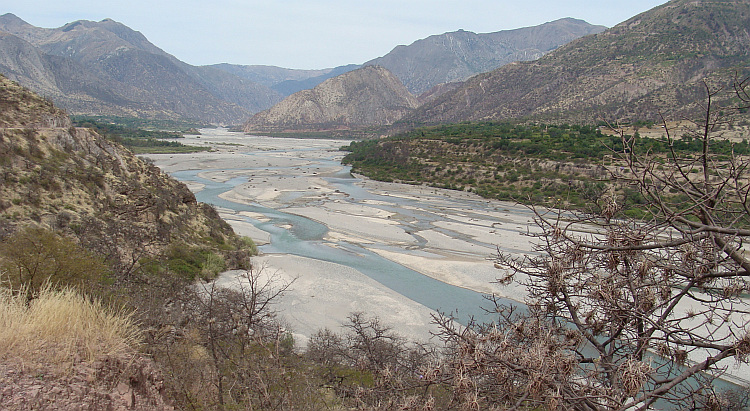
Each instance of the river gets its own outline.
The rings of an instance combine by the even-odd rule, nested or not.
[[[417,186],[379,183],[351,175],[349,168],[339,163],[344,154],[338,149],[348,141],[331,140],[280,139],[248,136],[219,129],[202,130],[202,135],[188,137],[186,143],[212,146],[213,152],[184,155],[148,155],[157,165],[191,187],[199,201],[214,205],[239,233],[252,237],[261,246],[259,262],[288,280],[295,279],[291,293],[280,306],[283,315],[302,336],[308,336],[315,328],[341,326],[350,312],[361,311],[380,317],[402,333],[426,339],[432,330],[430,314],[438,311],[451,314],[464,324],[471,318],[486,319],[487,295],[522,298],[518,287],[501,287],[491,282],[500,275],[489,259],[499,248],[504,251],[529,251],[529,240],[523,236],[529,229],[531,215],[527,209],[510,204],[486,200],[472,194]],[[333,281],[354,295],[324,289],[323,282]],[[315,310],[326,315],[311,324],[311,316],[295,312],[295,308],[306,311]],[[364,276],[376,283],[363,280],[358,276]]]
[[[535,232],[532,214],[527,208],[507,203],[483,199],[473,194],[425,187],[376,182],[355,176],[339,162],[345,153],[338,149],[348,141],[333,140],[284,139],[241,135],[221,129],[207,129],[199,136],[188,137],[185,143],[212,146],[212,152],[183,155],[150,155],[157,165],[189,186],[199,201],[214,205],[237,232],[255,239],[262,254],[253,263],[265,269],[274,280],[292,284],[277,306],[280,317],[294,333],[296,341],[302,346],[310,335],[323,328],[339,329],[353,311],[377,317],[400,334],[411,340],[429,340],[436,330],[432,324],[432,315],[437,312],[449,313],[465,325],[471,318],[491,320],[485,310],[491,306],[485,297],[493,294],[506,304],[516,304],[526,294],[520,285],[501,286],[492,282],[501,275],[493,266],[491,256],[498,251],[517,254],[533,252],[530,234]],[[235,278],[231,272],[220,279],[229,286]],[[747,375],[744,367],[730,372],[735,376]]]

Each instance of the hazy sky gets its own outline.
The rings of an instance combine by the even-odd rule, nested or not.
[[[577,0],[571,1],[549,0],[219,0],[98,0],[0,0],[0,14],[11,12],[34,26],[53,28],[80,19],[99,21],[105,18],[111,18],[141,32],[154,44],[185,62],[195,65],[221,63],[273,65],[290,68],[324,68],[353,63],[359,64],[385,54],[398,44],[408,44],[427,36],[461,29],[481,33],[531,26],[566,17],[572,17],[609,27],[665,2],[661,0]]]

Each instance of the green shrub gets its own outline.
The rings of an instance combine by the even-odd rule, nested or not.
[[[52,231],[35,227],[28,227],[11,236],[0,244],[0,280],[6,286],[15,291],[25,290],[28,299],[33,299],[47,282],[61,286],[74,286],[80,289],[93,286],[106,279],[108,272],[107,267],[102,260],[79,246],[73,240],[61,236]]]

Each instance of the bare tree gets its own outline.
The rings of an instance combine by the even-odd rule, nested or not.
[[[354,312],[349,315],[344,334],[338,334],[328,329],[321,330],[310,338],[307,349],[307,358],[325,367],[319,371],[327,387],[332,388],[340,398],[351,400],[352,404],[360,408],[371,409],[435,409],[436,403],[433,387],[438,385],[435,381],[425,378],[425,374],[430,371],[437,358],[434,348],[428,345],[408,342],[376,317],[370,317],[360,312]]]
[[[675,137],[671,123],[663,121],[668,149],[664,155],[640,147],[642,140],[622,134],[623,150],[616,153],[620,161],[611,169],[613,188],[600,199],[595,213],[535,209],[535,253],[522,257],[499,253],[495,263],[508,274],[499,282],[520,281],[528,288],[528,313],[520,313],[498,306],[499,320],[496,324],[457,329],[443,317],[438,319],[444,337],[454,349],[442,373],[454,377],[452,384],[462,403],[476,408],[538,406],[568,409],[641,409],[668,404],[682,408],[725,408],[730,398],[712,384],[729,366],[748,361],[750,353],[750,257],[744,245],[750,235],[750,157],[716,149],[717,139],[739,109],[747,109],[747,79],[735,82],[735,96],[743,105],[714,107],[725,91],[705,83],[706,98],[702,105],[704,117],[690,123],[691,133]],[[617,187],[634,187],[645,200],[638,219],[627,218]],[[681,139],[698,141],[698,151],[679,150]]]
[[[170,386],[181,407],[189,409],[224,409],[228,408],[269,409],[295,409],[299,403],[312,402],[317,395],[315,387],[298,372],[305,366],[297,364],[299,357],[293,353],[294,343],[291,333],[281,325],[274,306],[291,285],[274,273],[268,273],[263,266],[244,271],[226,285],[215,281],[197,284],[171,295],[165,305],[172,324],[154,331],[150,348],[154,356],[164,367],[170,378]]]
[[[276,312],[271,308],[292,284],[283,282],[274,275],[266,275],[263,269],[252,268],[237,276],[234,288],[220,287],[214,282],[202,285],[195,300],[203,327],[205,342],[212,359],[216,379],[217,397],[220,408],[224,407],[227,394],[224,381],[228,377],[236,380],[249,376],[247,359],[249,355],[248,351],[251,346],[259,347],[273,356],[279,357],[278,350],[282,348],[283,330],[276,318]]]

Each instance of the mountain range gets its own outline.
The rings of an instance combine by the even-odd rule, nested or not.
[[[320,70],[298,70],[267,66],[247,66],[224,64],[193,66],[183,62],[152,44],[140,33],[108,18],[99,22],[80,20],[52,29],[34,27],[11,13],[0,16],[0,73],[52,100],[72,114],[178,119],[225,124],[243,123],[254,113],[267,109],[293,93],[312,88],[326,80],[361,67],[356,64]],[[387,55],[364,63],[389,68],[414,92],[420,92],[441,83],[463,80],[473,74],[494,68],[511,60],[537,58],[546,52],[578,36],[604,29],[578,20],[563,19],[536,27],[482,34],[462,31],[429,37],[407,46],[399,46]]]
[[[510,62],[534,60],[562,45],[579,37],[605,30],[604,26],[592,25],[584,21],[570,18],[564,18],[536,26],[486,33],[475,33],[463,30],[430,36],[407,45],[399,45],[384,56],[370,60],[360,65],[355,64],[320,70],[295,70],[269,66],[249,66],[222,64],[212,66],[269,87],[287,96],[299,91],[312,88],[328,79],[363,66],[380,66],[386,68],[399,78],[411,93],[419,95],[441,84],[466,80],[473,75],[492,70]]]
[[[599,121],[628,122],[643,120],[658,120],[660,115],[681,119],[700,111],[700,103],[706,96],[706,85],[711,91],[723,89],[730,92],[714,96],[718,99],[731,98],[731,83],[737,75],[741,79],[748,74],[750,63],[750,2],[737,0],[704,1],[688,0],[674,0],[629,19],[608,30],[580,37],[531,61],[517,61],[474,76],[464,82],[443,83],[419,96],[422,104],[392,125],[388,135],[417,126],[474,121],[530,120],[557,123],[591,124]],[[461,37],[471,39],[471,34],[456,32],[416,42],[426,44],[452,41]],[[528,29],[525,36],[528,44],[532,44],[530,33],[541,33],[563,23],[579,23],[570,19]],[[396,58],[398,48],[388,57],[377,61],[399,61],[409,68],[409,57]],[[431,65],[447,70],[440,62],[451,62],[451,58],[445,56],[433,59]],[[297,113],[276,113],[276,118],[293,117]],[[411,87],[426,88],[419,83],[423,78],[416,78]],[[390,66],[396,75],[400,69]],[[415,71],[407,69],[401,75]]]
[[[470,121],[527,118],[546,121],[578,123],[591,123],[599,120],[620,121],[654,119],[661,113],[674,117],[689,114],[697,107],[696,102],[706,97],[703,80],[709,76],[714,89],[724,86],[737,74],[746,74],[750,65],[750,2],[737,0],[702,1],[698,0],[674,0],[629,19],[604,32],[579,38],[532,62],[516,62],[473,77],[462,85],[421,106],[404,118],[402,126]]]
[[[750,65],[750,2],[738,0],[672,0],[607,29],[574,19],[562,19],[534,27],[491,33],[477,34],[461,30],[421,39],[407,46],[398,46],[386,55],[364,63],[320,70],[296,70],[265,66],[242,66],[226,64],[196,67],[182,62],[150,43],[143,35],[109,19],[100,22],[78,21],[56,29],[39,29],[12,15],[0,16],[0,71],[48,97],[72,113],[192,119],[217,123],[245,123],[248,130],[348,129],[392,125],[391,132],[419,125],[470,121],[524,119],[539,121],[577,123],[647,120],[669,112],[670,116],[688,115],[705,93],[704,78],[717,88],[727,85],[733,75],[744,75]],[[377,67],[370,71],[359,67]]]
[[[605,27],[591,25],[583,21],[567,18],[533,27],[482,34],[460,31],[431,36],[407,46],[398,46],[385,56],[365,63],[363,68],[328,79],[311,90],[297,92],[273,107],[253,116],[243,127],[246,132],[341,129],[391,125],[405,115],[409,114],[421,104],[435,99],[442,94],[460,87],[461,81],[483,71],[488,71],[517,60],[530,60],[538,58],[561,44],[587,34],[601,32]],[[411,93],[420,93],[419,99]]]
[[[382,66],[389,70],[401,80],[410,92],[419,95],[441,84],[465,80],[479,73],[487,72],[512,62],[536,60],[545,54],[577,38],[604,31],[607,27],[592,25],[584,21],[571,18],[564,18],[536,26],[490,33],[475,33],[463,30],[430,36],[406,46],[398,46],[386,55],[369,61],[364,64]]]
[[[77,21],[55,29],[46,29],[33,26],[11,14],[0,15],[0,71],[8,77],[51,99],[70,112],[76,114],[166,118],[186,118],[207,122],[231,123],[248,117],[251,113],[267,107],[282,99],[279,94],[256,83],[249,82],[215,68],[190,66],[153,45],[140,33],[110,19],[99,22]]]

